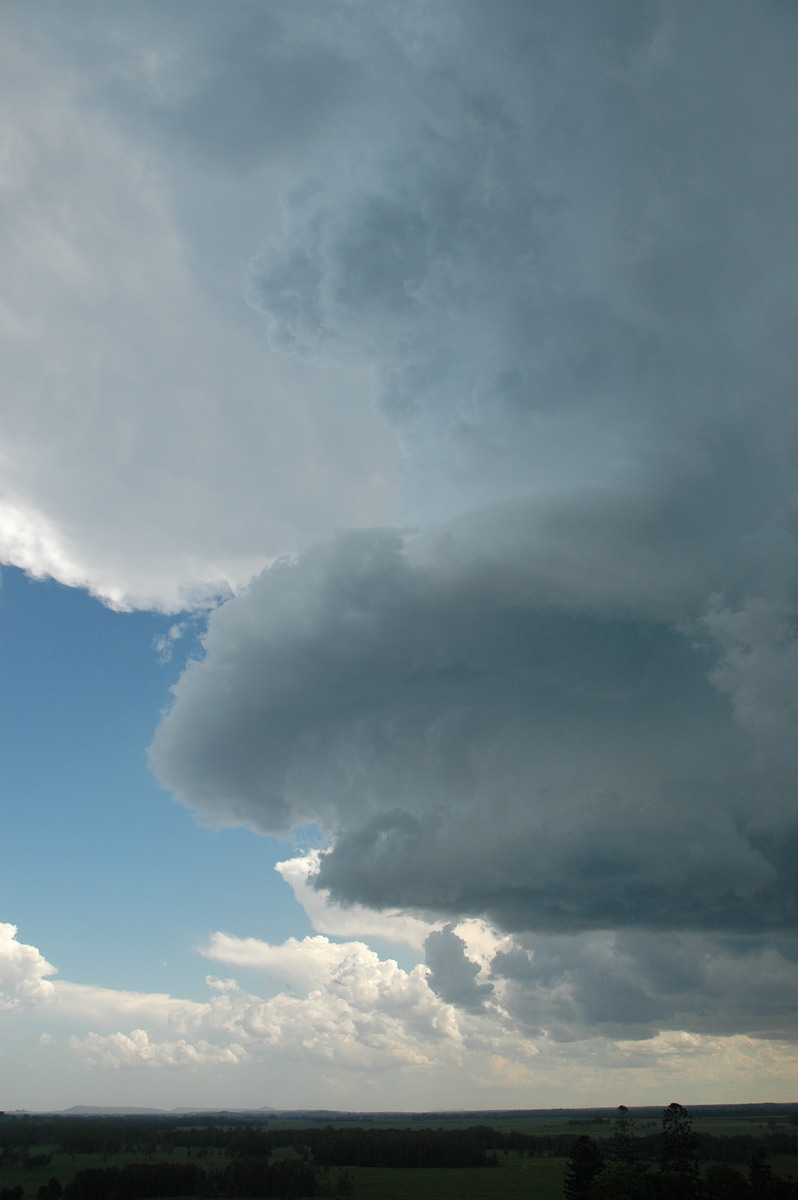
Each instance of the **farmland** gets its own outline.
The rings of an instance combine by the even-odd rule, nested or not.
[[[603,1162],[618,1174],[620,1161],[638,1189],[627,1194],[669,1196],[662,1169],[663,1144],[660,1109],[460,1113],[185,1113],[142,1115],[5,1114],[0,1117],[0,1200],[144,1200],[148,1197],[235,1197],[239,1200],[270,1196],[354,1197],[358,1200],[421,1200],[425,1198],[491,1200],[522,1196],[561,1200],[567,1171],[587,1147],[594,1147]],[[798,1105],[698,1107],[688,1117],[700,1195],[723,1198],[723,1187],[740,1186],[739,1197],[759,1196],[748,1180],[753,1158],[767,1165],[768,1196],[795,1196],[798,1173]],[[620,1142],[618,1112],[623,1113]]]

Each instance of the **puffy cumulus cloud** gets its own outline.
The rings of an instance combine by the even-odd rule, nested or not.
[[[206,957],[229,966],[263,971],[277,984],[277,994],[267,999],[242,989],[234,979],[207,977],[208,999],[199,1003],[162,994],[124,992],[63,981],[46,985],[53,991],[46,1018],[59,1026],[81,1029],[66,1040],[71,1052],[89,1065],[99,1067],[205,1068],[263,1063],[293,1063],[351,1072],[433,1067],[460,1062],[467,1031],[462,1028],[456,1009],[441,1000],[429,986],[427,969],[421,964],[406,972],[392,960],[383,960],[362,942],[335,943],[322,936],[289,940],[281,945],[216,932],[203,952]],[[54,1047],[59,1041],[48,1034],[46,1044]]]
[[[171,1042],[153,1043],[144,1029],[133,1029],[129,1035],[118,1033],[107,1035],[90,1034],[84,1038],[72,1037],[69,1041],[70,1048],[75,1055],[90,1065],[102,1068],[120,1068],[133,1066],[168,1067],[180,1068],[238,1064],[245,1059],[246,1053],[242,1047],[233,1044],[220,1046],[202,1041],[190,1043],[183,1039]]]
[[[722,963],[711,946],[671,938],[658,948],[640,938],[612,946],[606,937],[524,942],[498,935],[481,922],[469,921],[442,930],[430,956],[452,988],[459,979],[455,1004],[446,1003],[431,987],[427,969],[420,966],[407,972],[358,943],[335,944],[322,937],[276,945],[216,933],[206,950],[217,961],[281,974],[289,988],[267,999],[240,988],[233,978],[207,978],[208,996],[202,1003],[159,994],[117,992],[63,981],[53,981],[51,1002],[11,1013],[30,1077],[42,1071],[42,1103],[61,1087],[66,1104],[86,1078],[113,1103],[113,1079],[119,1069],[145,1103],[152,1071],[172,1104],[185,1104],[188,1086],[193,1102],[217,1104],[222,1093],[234,1104],[263,1104],[266,1078],[268,1102],[283,1106],[317,1104],[320,1092],[332,1103],[389,1108],[418,1106],[420,1095],[431,1105],[451,1105],[451,1095],[472,1106],[605,1102],[608,1073],[620,1092],[634,1092],[641,1102],[661,1103],[664,1078],[689,1102],[724,1099],[745,1080],[752,1098],[789,1097],[795,1069],[795,1049],[772,1027],[766,1040],[753,1036],[674,1032],[646,1036],[624,1022],[618,992],[609,997],[614,956],[627,974],[636,955],[651,986],[682,1001],[702,972],[720,982],[723,972],[735,971],[734,986],[774,985],[771,1009],[790,1002],[784,980],[777,978],[776,960],[749,953],[748,985],[731,953]],[[590,997],[584,983],[591,972],[605,980],[606,1002],[619,1033],[614,1037],[608,1019],[597,1029],[594,1012],[583,1020]],[[483,983],[492,964],[492,993],[474,993],[474,982]],[[24,1030],[33,1023],[36,1046],[25,1047]],[[472,960],[468,972],[457,969],[456,956]],[[528,995],[534,986],[538,1008],[532,1013]]]
[[[282,994],[266,1001],[239,988],[233,980],[208,980],[211,996],[207,1006],[185,1004],[195,1018],[179,1028],[158,1024],[159,998],[155,997],[146,1028],[134,1025],[123,1031],[71,1035],[65,1044],[73,1062],[94,1070],[167,1070],[177,1078],[199,1079],[208,1068],[213,1071],[210,1103],[227,1076],[246,1078],[249,1067],[259,1071],[253,1096],[262,1096],[264,1068],[269,1071],[271,1101],[279,1104],[287,1087],[296,1104],[313,1103],[324,1071],[323,1086],[360,1105],[367,1093],[379,1107],[396,1106],[398,1095],[409,1106],[438,1087],[441,1104],[454,1088],[476,1108],[486,1103],[529,1104],[531,1095],[541,1104],[564,1097],[569,1102],[601,1103],[606,1097],[608,1071],[616,1087],[659,1104],[665,1079],[689,1102],[722,1099],[746,1080],[756,1097],[788,1096],[796,1062],[794,1046],[774,1038],[764,1042],[751,1037],[669,1033],[632,1040],[593,1035],[566,1040],[541,1034],[531,1039],[515,1018],[494,1005],[483,1011],[465,1012],[443,1003],[431,991],[424,1001],[439,1011],[434,1033],[391,1016],[379,999],[372,1010],[340,990],[333,996],[323,985],[303,998]],[[40,1039],[49,1061],[59,1051],[60,1041],[46,1034]],[[280,1072],[290,1068],[290,1086]]]
[[[170,609],[203,604],[242,585],[267,562],[343,525],[392,519],[393,439],[372,409],[368,379],[354,367],[321,372],[272,353],[243,297],[249,256],[279,220],[276,142],[263,120],[291,139],[305,129],[309,143],[347,77],[328,66],[329,87],[322,86],[326,51],[308,45],[284,46],[266,9],[236,3],[222,15],[215,4],[198,4],[189,39],[180,5],[165,5],[151,22],[124,2],[114,15],[80,1],[68,17],[53,9],[44,23],[27,3],[3,6],[2,89],[6,121],[0,183],[0,207],[4,264],[0,325],[6,384],[0,414],[0,556],[7,562],[93,591],[113,605]],[[256,141],[262,169],[240,173],[229,159],[233,147],[244,147],[246,129]],[[244,89],[242,63],[249,53],[249,78],[263,81],[246,112],[230,98]],[[300,118],[298,98],[317,96]]]
[[[36,947],[17,941],[17,926],[0,922],[0,1010],[11,1010],[23,1007],[29,1007],[51,1002],[54,995],[54,984],[47,978],[56,973],[56,969],[44,958]]]
[[[429,988],[426,969],[420,964],[407,973],[392,959],[384,960],[362,942],[334,943],[324,936],[290,939],[279,947],[252,938],[242,939],[217,932],[204,952],[211,959],[233,965],[253,967],[267,971],[283,988],[281,995],[264,1005],[262,1017],[255,1020],[260,1030],[272,1019],[281,1032],[270,1035],[276,1045],[296,1042],[295,1026],[306,1009],[313,1012],[313,1044],[322,1044],[322,1028],[340,1031],[342,1019],[352,1036],[352,1050],[361,1039],[368,1046],[390,1047],[392,1038],[405,1046],[411,1057],[418,1057],[420,1051],[411,1049],[414,1039],[460,1042],[460,1035],[453,1010],[441,1002]],[[303,1002],[288,993],[293,988],[306,995]],[[399,1044],[391,1054],[406,1053]],[[327,1006],[329,1013],[326,1019],[321,1015]]]
[[[266,972],[285,988],[308,992],[326,984],[329,980],[349,986],[357,978],[363,977],[364,971],[369,972],[377,994],[387,996],[404,987],[409,978],[392,959],[384,962],[363,942],[333,942],[323,935],[306,937],[301,940],[290,938],[279,947],[255,938],[240,938],[217,931],[202,952],[207,958],[233,966],[253,968]],[[410,981],[416,984],[423,978],[423,971],[417,968]]]

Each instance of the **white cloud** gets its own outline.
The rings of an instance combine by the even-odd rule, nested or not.
[[[112,1025],[123,1022],[129,1028],[71,1036],[68,1044],[73,1053],[94,1066],[198,1067],[280,1061],[309,1066],[317,1063],[348,1072],[431,1066],[459,1058],[462,1036],[455,1011],[430,992],[423,965],[406,973],[391,960],[383,961],[362,943],[334,944],[322,937],[290,940],[281,946],[216,933],[205,953],[218,961],[267,970],[287,989],[266,1000],[240,989],[234,980],[208,980],[210,999],[201,1004],[159,995],[138,995],[63,983],[52,1019],[67,1017],[71,1023]]]
[[[431,991],[424,966],[405,972],[390,960],[382,960],[362,943],[335,944],[320,936],[278,945],[216,934],[208,946],[217,960],[283,973],[296,989],[265,999],[240,988],[233,979],[208,979],[208,1000],[199,1003],[159,994],[127,993],[60,981],[48,983],[44,1004],[18,1005],[5,1016],[23,1034],[32,1021],[37,1045],[27,1053],[29,1079],[41,1073],[41,1107],[52,1107],[54,1091],[61,1087],[67,1105],[77,1096],[106,1095],[109,1103],[124,1102],[121,1093],[106,1088],[101,1079],[124,1073],[126,1099],[138,1095],[146,1103],[151,1085],[135,1081],[158,1074],[158,1096],[171,1095],[171,1103],[219,1105],[222,1094],[238,1105],[310,1106],[325,1102],[352,1107],[534,1106],[607,1102],[608,1077],[615,1095],[634,1096],[636,1102],[663,1103],[662,1087],[677,1088],[685,1103],[722,1100],[746,1084],[751,1099],[788,1098],[796,1063],[795,1048],[782,1040],[667,1031],[633,1040],[578,1034],[563,1042],[540,1032],[531,1037],[505,983],[508,1010],[493,1000],[470,1012],[443,1002]],[[19,977],[41,980],[54,971],[35,948],[17,943],[11,926],[3,926],[7,956],[14,960]],[[496,944],[490,931],[472,929],[473,944]],[[771,966],[753,962],[750,974],[774,978]],[[552,1012],[559,984],[553,981],[546,1003]],[[537,969],[546,975],[545,953]]]
[[[56,973],[56,969],[43,957],[37,948],[17,941],[17,926],[0,922],[0,1010],[9,1010],[49,1003],[54,997],[54,984],[47,978]]]
[[[438,1000],[428,986],[426,969],[420,965],[407,973],[392,960],[382,960],[362,942],[334,943],[322,936],[292,939],[277,947],[253,938],[242,939],[217,932],[203,953],[217,962],[265,970],[284,990],[271,1001],[260,1002],[231,990],[225,996],[232,1012],[246,1012],[245,1021],[284,1053],[286,1045],[303,1046],[326,1057],[366,1062],[370,1050],[378,1051],[375,1066],[438,1058],[440,1042],[458,1044],[460,1038],[455,1011]],[[289,995],[285,989],[296,989],[300,996]]]
[[[426,937],[437,926],[404,912],[382,912],[355,904],[346,907],[333,903],[328,892],[312,886],[312,878],[317,874],[319,866],[319,851],[312,850],[304,854],[275,864],[275,869],[292,889],[299,904],[303,907],[314,929],[320,933],[338,937],[378,938],[393,943],[403,944],[421,952]]]
[[[437,966],[446,982],[440,1000],[421,964],[408,973],[358,942],[336,943],[320,936],[273,945],[260,940],[216,933],[204,951],[205,956],[229,966],[264,971],[281,989],[268,1000],[241,989],[233,979],[208,979],[209,1001],[199,1004],[157,995],[132,995],[65,984],[71,1020],[108,1026],[113,1032],[74,1036],[69,1043],[73,1052],[96,1066],[195,1066],[293,1063],[300,1072],[319,1065],[344,1074],[413,1068],[425,1073],[464,1071],[476,1103],[481,1086],[510,1095],[518,1088],[550,1086],[561,1071],[559,1084],[580,1092],[597,1088],[599,1071],[631,1072],[628,1087],[653,1087],[657,1072],[687,1082],[693,1060],[719,1059],[709,1081],[722,1087],[756,1062],[773,1065],[776,1045],[791,1062],[795,1056],[790,1016],[795,1010],[796,976],[785,957],[750,946],[744,958],[732,945],[724,957],[710,941],[664,938],[655,959],[648,941],[592,935],[588,938],[536,939],[529,949],[479,928],[473,941],[495,949],[480,978],[492,981],[485,991],[474,992],[472,976],[448,969],[450,956]],[[726,1018],[731,1031],[741,1018],[772,1024],[765,1037],[712,1031],[713,1015],[706,1013],[705,1032],[679,1032],[679,1021],[695,1019],[690,1004],[706,1007],[706,995],[734,996],[738,1012]]]
[[[215,164],[185,161],[115,110],[107,73],[114,65],[135,89],[152,85],[147,66],[159,56],[158,29],[141,29],[129,12],[113,30],[83,5],[84,35],[97,38],[95,57],[78,61],[83,43],[73,29],[40,22],[22,5],[3,10],[3,88],[7,121],[0,201],[4,262],[0,319],[5,387],[0,413],[3,477],[0,500],[0,554],[6,562],[93,590],[111,604],[176,609],[238,588],[267,562],[321,535],[334,525],[390,520],[393,504],[391,437],[371,410],[367,378],[349,368],[323,374],[270,353],[243,298],[247,259],[278,215],[275,179],[231,179],[227,205],[213,207]],[[236,204],[247,210],[248,236],[237,225]],[[204,213],[199,229],[185,213]]]
[[[164,993],[135,992],[58,980],[52,986],[52,1015],[70,1022],[112,1026],[119,1022],[130,1023],[146,1023],[150,1028],[154,1025],[184,1032],[208,1012],[207,1004],[179,999]]]
[[[91,1066],[114,1069],[142,1065],[159,1068],[192,1068],[213,1065],[234,1065],[246,1059],[246,1052],[242,1047],[232,1044],[221,1046],[201,1041],[190,1043],[184,1039],[172,1042],[153,1043],[144,1029],[133,1029],[129,1035],[118,1033],[103,1036],[93,1033],[84,1038],[72,1037],[68,1043],[73,1053]]]

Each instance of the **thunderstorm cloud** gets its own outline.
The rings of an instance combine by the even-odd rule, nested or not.
[[[152,746],[156,774],[207,822],[279,834],[316,825],[325,840],[314,881],[335,905],[408,913],[439,925],[426,939],[431,986],[444,1000],[476,1013],[496,1004],[513,1019],[566,1040],[591,1033],[651,1038],[662,1028],[784,1037],[795,1035],[798,688],[795,593],[798,520],[796,370],[796,10],[770,0],[713,6],[678,0],[566,2],[300,3],[238,6],[220,36],[212,7],[201,5],[188,54],[151,59],[147,92],[122,52],[103,94],[194,160],[243,181],[274,164],[265,188],[274,214],[250,254],[246,297],[271,354],[277,442],[254,414],[241,426],[250,451],[243,469],[264,478],[260,507],[242,505],[239,473],[197,503],[209,515],[195,558],[238,583],[269,562],[247,587],[211,613],[201,658],[188,664]],[[312,445],[292,473],[279,450],[293,424],[366,430],[354,451],[341,436],[302,487]],[[381,483],[390,461],[344,384],[369,390],[398,450],[396,513]],[[479,965],[457,930],[466,919],[485,920],[514,940]],[[235,529],[239,569],[220,558],[224,530]]]

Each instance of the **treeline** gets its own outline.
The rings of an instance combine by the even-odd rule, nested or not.
[[[798,1155],[798,1134],[787,1130],[758,1134],[740,1134],[718,1135],[698,1131],[693,1134],[696,1156],[699,1160],[734,1165],[747,1165],[755,1154],[763,1154],[767,1157],[778,1155]],[[575,1135],[527,1138],[509,1134],[503,1136],[503,1142],[517,1151],[548,1154],[559,1157],[570,1157],[577,1139]],[[640,1161],[658,1162],[662,1157],[664,1144],[661,1132],[634,1136],[634,1153]],[[597,1140],[600,1145],[611,1145],[612,1139],[603,1136]]]
[[[72,1156],[93,1155],[109,1158],[121,1152],[140,1154],[144,1160],[182,1148],[193,1157],[203,1159],[210,1153],[231,1158],[266,1158],[274,1151],[289,1147],[309,1149],[319,1163],[357,1165],[382,1154],[395,1159],[454,1156],[464,1160],[474,1152],[481,1165],[488,1165],[489,1152],[508,1151],[533,1156],[570,1158],[579,1136],[577,1132],[525,1133],[478,1125],[465,1130],[380,1128],[365,1125],[292,1127],[234,1120],[229,1116],[204,1125],[197,1122],[190,1125],[150,1118],[6,1118],[0,1122],[0,1166],[16,1166],[26,1169],[44,1165],[44,1155],[30,1153],[33,1146],[53,1147],[53,1153]],[[700,1131],[692,1132],[696,1155],[701,1160],[737,1166],[747,1165],[756,1152],[768,1156],[798,1154],[798,1127],[787,1125],[753,1134],[718,1135]],[[634,1152],[641,1161],[660,1161],[663,1151],[663,1132],[659,1131],[635,1133]],[[600,1138],[601,1144],[610,1147],[614,1135]]]
[[[580,1134],[580,1123],[562,1132],[528,1133],[481,1124],[469,1128],[383,1127],[368,1124],[314,1125],[299,1128],[222,1116],[203,1124],[163,1118],[25,1118],[0,1120],[0,1165],[19,1167],[22,1184],[0,1191],[0,1200],[25,1200],[23,1171],[47,1166],[54,1156],[93,1156],[93,1167],[78,1171],[66,1187],[54,1177],[38,1188],[34,1200],[157,1200],[161,1197],[192,1196],[208,1199],[330,1195],[332,1172],[338,1171],[339,1184],[331,1189],[341,1195],[348,1168],[488,1168],[500,1165],[502,1154],[566,1158],[565,1200],[798,1200],[798,1183],[774,1177],[769,1161],[773,1155],[798,1155],[798,1129],[789,1113],[783,1126],[772,1121],[758,1133],[713,1134],[693,1131],[689,1114],[677,1103],[666,1107],[658,1130],[647,1119],[644,1128],[636,1128],[622,1105],[613,1124],[605,1120],[599,1138]],[[109,1161],[120,1152],[142,1161],[113,1166]]]
[[[316,1168],[299,1158],[274,1161],[241,1159],[215,1170],[206,1170],[195,1163],[141,1163],[79,1171],[63,1191],[63,1200],[157,1200],[168,1197],[187,1196],[206,1198],[256,1198],[314,1196],[319,1194],[322,1179]]]
[[[96,1130],[96,1141],[91,1142],[89,1129],[67,1131],[55,1153],[109,1154],[122,1151],[173,1152],[180,1146],[196,1157],[194,1161],[157,1161],[81,1169],[64,1188],[55,1177],[39,1189],[36,1200],[158,1200],[165,1197],[190,1196],[210,1200],[230,1198],[305,1197],[344,1193],[340,1170],[337,1183],[330,1184],[330,1169],[361,1166],[408,1168],[437,1167],[488,1167],[497,1165],[493,1131],[486,1127],[462,1130],[343,1128],[333,1127],[266,1129],[249,1126],[162,1130],[156,1140],[152,1128],[144,1140],[140,1130]],[[4,1147],[7,1166],[13,1159],[23,1166],[30,1160],[25,1148]],[[231,1160],[220,1166],[203,1166],[198,1162],[212,1151]],[[24,1200],[23,1188],[17,1186],[11,1195],[0,1195],[0,1200]],[[275,1157],[273,1151],[293,1150],[292,1154]]]
[[[266,1157],[274,1151],[291,1147],[298,1154],[312,1157],[314,1164],[323,1167],[358,1166],[403,1167],[488,1167],[497,1165],[497,1136],[491,1128],[482,1126],[464,1130],[336,1127],[331,1126],[293,1129],[261,1129],[241,1128],[208,1130],[205,1138],[200,1130],[175,1130],[166,1135],[162,1144],[172,1149],[181,1147],[199,1157],[210,1148],[231,1158]]]
[[[447,1131],[421,1131],[415,1136],[408,1131],[371,1130],[365,1139],[344,1136],[352,1131],[331,1131],[314,1146],[312,1160],[306,1146],[304,1155],[271,1159],[237,1158],[221,1167],[205,1168],[197,1162],[173,1162],[139,1163],[80,1170],[63,1189],[62,1200],[158,1200],[169,1197],[190,1196],[210,1200],[230,1198],[307,1197],[329,1193],[329,1168],[348,1166],[419,1167],[474,1167],[496,1165],[496,1158],[479,1145],[471,1144],[465,1134],[452,1135]],[[12,1200],[22,1200],[21,1188]],[[40,1200],[50,1200],[50,1191]]]
[[[498,1160],[493,1146],[493,1130],[477,1128],[467,1130],[349,1129],[330,1128],[312,1132],[315,1136],[310,1141],[314,1162],[329,1167],[355,1166],[363,1167],[424,1168],[428,1167],[465,1168],[496,1167]]]
[[[656,1137],[636,1137],[625,1106],[620,1106],[614,1131],[610,1138],[595,1139],[584,1134],[576,1139],[566,1170],[564,1192],[565,1200],[794,1200],[798,1200],[798,1183],[774,1177],[767,1148],[775,1146],[774,1153],[795,1153],[796,1137],[790,1130],[782,1136],[778,1130],[756,1138],[737,1135],[727,1138],[694,1134],[688,1112],[675,1102],[663,1111],[661,1132]],[[741,1172],[729,1162],[746,1162],[747,1170]]]

